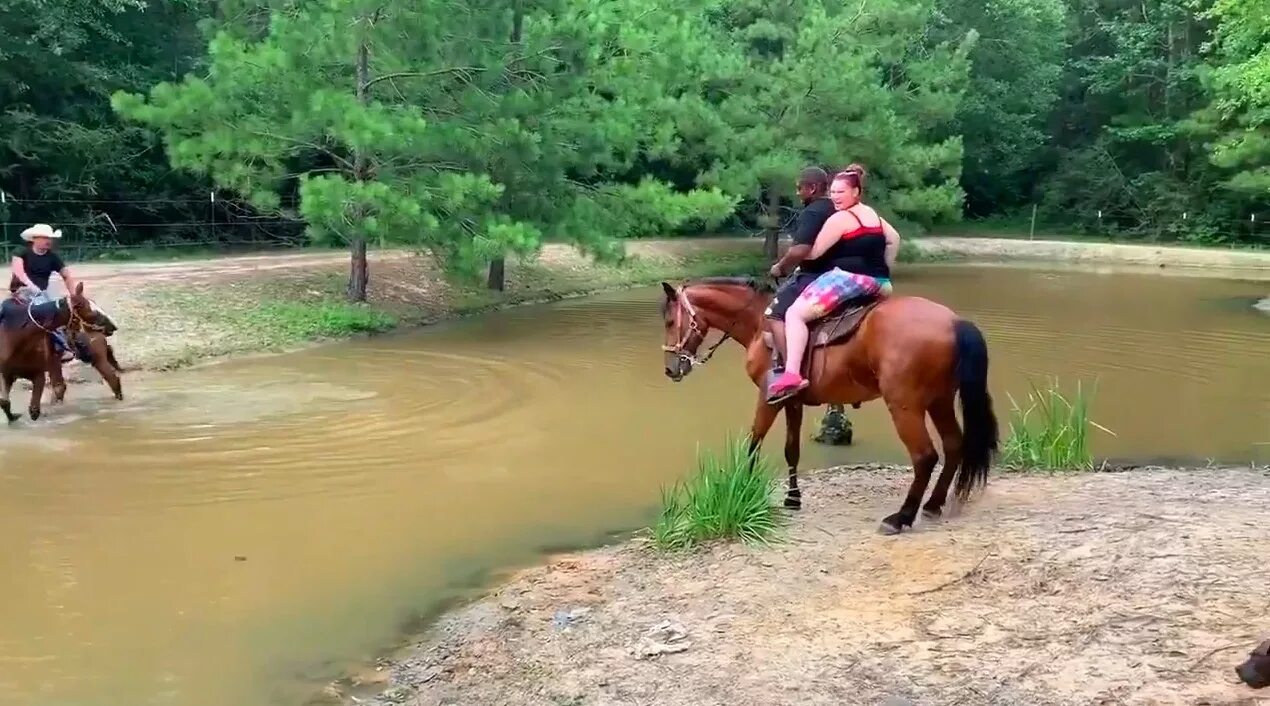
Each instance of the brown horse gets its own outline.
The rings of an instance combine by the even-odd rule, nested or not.
[[[759,390],[750,437],[750,450],[757,450],[782,407],[785,411],[787,431],[785,455],[789,470],[785,507],[801,508],[797,476],[803,407],[827,404],[855,404],[883,398],[898,434],[911,458],[915,476],[901,510],[883,519],[879,530],[890,535],[912,526],[939,457],[924,421],[929,414],[943,442],[944,466],[922,511],[930,520],[940,516],[955,476],[958,499],[966,499],[972,490],[985,483],[998,443],[998,424],[987,387],[988,351],[979,327],[942,305],[920,297],[892,296],[879,302],[851,302],[813,325],[806,364],[810,386],[778,407],[767,404],[765,384],[771,361],[770,344],[763,333],[762,318],[774,291],[765,283],[746,278],[707,278],[678,287],[662,282],[665,295],[662,307],[665,330],[665,375],[678,383],[729,337],[747,348],[746,371]],[[712,329],[723,334],[701,359],[697,352]],[[959,392],[965,430],[959,426],[954,405]]]
[[[88,322],[96,315],[87,299],[82,296],[82,282],[66,298],[40,304],[26,304],[13,299],[7,299],[0,303],[0,410],[10,424],[19,419],[11,410],[10,395],[13,383],[18,379],[27,379],[33,386],[29,409],[32,420],[39,420],[46,375],[54,375],[60,380],[60,365],[49,339],[50,332],[63,327],[74,337],[90,329]]]

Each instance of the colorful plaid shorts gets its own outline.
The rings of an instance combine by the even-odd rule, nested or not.
[[[810,304],[809,309],[812,319],[826,316],[844,302],[853,299],[891,293],[891,284],[889,280],[852,273],[836,268],[819,277],[804,289],[797,301],[803,304]]]

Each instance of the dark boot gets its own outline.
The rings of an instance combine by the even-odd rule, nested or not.
[[[68,362],[74,357],[66,340],[64,333],[59,330],[50,333],[49,338],[55,352],[59,357],[63,363]]]

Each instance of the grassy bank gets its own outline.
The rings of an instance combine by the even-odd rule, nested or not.
[[[130,325],[116,347],[132,368],[170,370],[219,356],[285,350],[315,342],[385,332],[403,326],[417,326],[512,305],[551,300],[624,287],[646,285],[662,280],[726,274],[759,274],[766,269],[757,243],[716,242],[636,244],[630,257],[622,264],[599,264],[565,247],[548,248],[538,260],[508,263],[506,291],[494,292],[478,284],[460,285],[445,280],[427,257],[399,254],[371,259],[372,280],[367,303],[353,304],[344,300],[345,268],[339,260],[290,268],[264,269],[254,265],[174,282],[175,277],[111,297],[109,292],[98,300],[120,320],[149,322],[145,329]]]

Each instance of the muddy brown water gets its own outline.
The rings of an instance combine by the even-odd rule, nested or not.
[[[662,376],[656,288],[517,309],[414,333],[135,379],[123,404],[108,400],[103,387],[76,386],[71,401],[38,424],[0,431],[0,704],[238,706],[301,703],[321,680],[337,675],[392,643],[412,616],[426,615],[492,571],[529,562],[543,550],[584,544],[649,521],[661,487],[690,468],[694,451],[748,425],[755,393],[741,371],[740,349],[729,345],[707,366],[676,386]],[[1270,461],[1270,322],[1248,304],[1264,293],[1264,282],[1174,277],[1110,270],[1097,274],[1070,270],[956,265],[909,268],[898,282],[901,290],[941,300],[979,322],[990,341],[993,390],[1001,417],[1031,379],[1098,380],[1093,417],[1117,435],[1096,434],[1095,451],[1105,456]],[[804,467],[904,458],[880,403],[853,412],[857,445],[847,448],[805,447]]]

